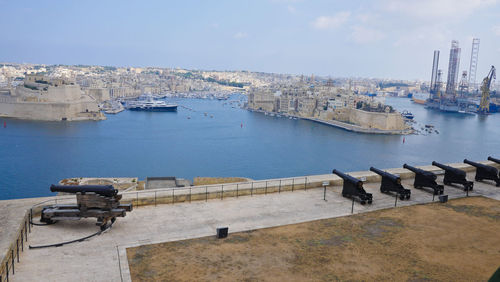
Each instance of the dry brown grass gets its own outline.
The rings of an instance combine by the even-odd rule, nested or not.
[[[234,177],[195,177],[193,180],[193,185],[195,186],[202,185],[223,184],[228,183],[245,182],[250,180],[248,178]]]
[[[177,281],[210,281],[214,280],[235,281],[293,281],[316,280],[329,281],[333,280],[448,281],[486,281],[500,265],[500,201],[479,197],[451,200],[446,204],[428,204],[384,210],[351,216],[230,234],[228,238],[220,240],[210,237],[152,245],[148,245],[127,249],[127,253],[133,281]]]

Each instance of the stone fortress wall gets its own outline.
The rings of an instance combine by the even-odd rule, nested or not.
[[[0,116],[24,119],[52,121],[60,121],[65,120],[69,121],[80,120],[98,120],[105,119],[105,115],[101,113],[96,100],[92,97],[83,93],[79,85],[67,80],[59,79],[49,79],[43,76],[37,75],[26,75],[25,84],[10,91],[10,95],[0,95]]]

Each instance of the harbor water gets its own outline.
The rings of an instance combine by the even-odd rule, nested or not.
[[[431,123],[438,132],[404,136],[359,134],[309,121],[267,116],[238,108],[236,103],[230,102],[242,98],[234,95],[230,100],[172,99],[168,100],[179,105],[178,112],[145,112],[125,111],[115,115],[109,115],[106,121],[64,122],[41,122],[0,118],[0,200],[16,198],[50,196],[49,186],[64,178],[85,177],[124,177],[173,176],[191,179],[197,176],[226,177],[237,176],[261,179],[331,173],[333,168],[345,171],[367,170],[371,166],[382,168],[400,167],[405,163],[416,165],[428,165],[434,160],[441,162],[462,162],[464,158],[475,160],[485,160],[489,155],[500,157],[500,114],[485,116],[445,113],[427,109],[404,98],[387,98],[385,102],[400,110],[408,110],[414,114],[418,130]]]

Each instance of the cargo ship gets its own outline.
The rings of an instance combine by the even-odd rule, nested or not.
[[[431,94],[427,93],[417,92],[412,94],[412,101],[415,103],[424,105],[426,102],[428,98],[429,100],[430,95]]]

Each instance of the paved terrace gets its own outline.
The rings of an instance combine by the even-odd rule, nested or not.
[[[326,195],[327,202],[323,200],[323,188],[299,189],[278,193],[257,193],[252,196],[229,197],[219,198],[219,193],[205,201],[195,201],[172,204],[150,205],[136,208],[124,218],[119,218],[111,230],[90,240],[55,248],[35,249],[25,250],[20,256],[21,262],[15,264],[15,275],[9,277],[13,281],[26,281],[37,280],[58,281],[78,280],[89,281],[130,281],[126,251],[126,247],[214,235],[217,227],[228,226],[230,233],[248,230],[284,225],[347,215],[351,214],[351,201],[341,196],[341,180],[335,175],[308,176],[309,183],[316,183],[328,180],[332,186],[327,186]],[[61,242],[83,237],[96,232],[95,219],[84,219],[79,221],[67,221],[48,226],[34,226],[28,237],[30,245],[42,245]],[[2,221],[0,230],[4,230],[0,242],[2,247],[11,244],[15,238],[9,238],[9,230],[18,228],[22,221],[26,211],[33,203],[51,198],[0,201],[0,211],[15,209],[10,212],[8,221]],[[366,178],[365,189],[374,196],[374,204],[363,206],[356,202],[354,206],[354,214],[394,207],[395,197],[379,193],[379,177],[370,172],[357,172],[350,175]],[[397,201],[397,206],[402,206],[426,203],[433,201],[432,194],[412,188],[412,174],[402,169],[388,170],[400,174],[403,179],[403,185],[413,191],[410,201]],[[476,183],[473,192],[469,192],[470,197],[481,195],[500,200],[500,188],[488,183]],[[446,186],[445,193],[451,198],[465,197],[465,193],[462,189]],[[462,164],[453,165],[469,170],[468,178],[473,179],[473,168]],[[421,168],[441,171],[433,166]],[[299,183],[297,178],[296,188],[307,183]],[[442,175],[437,181],[442,183]]]

